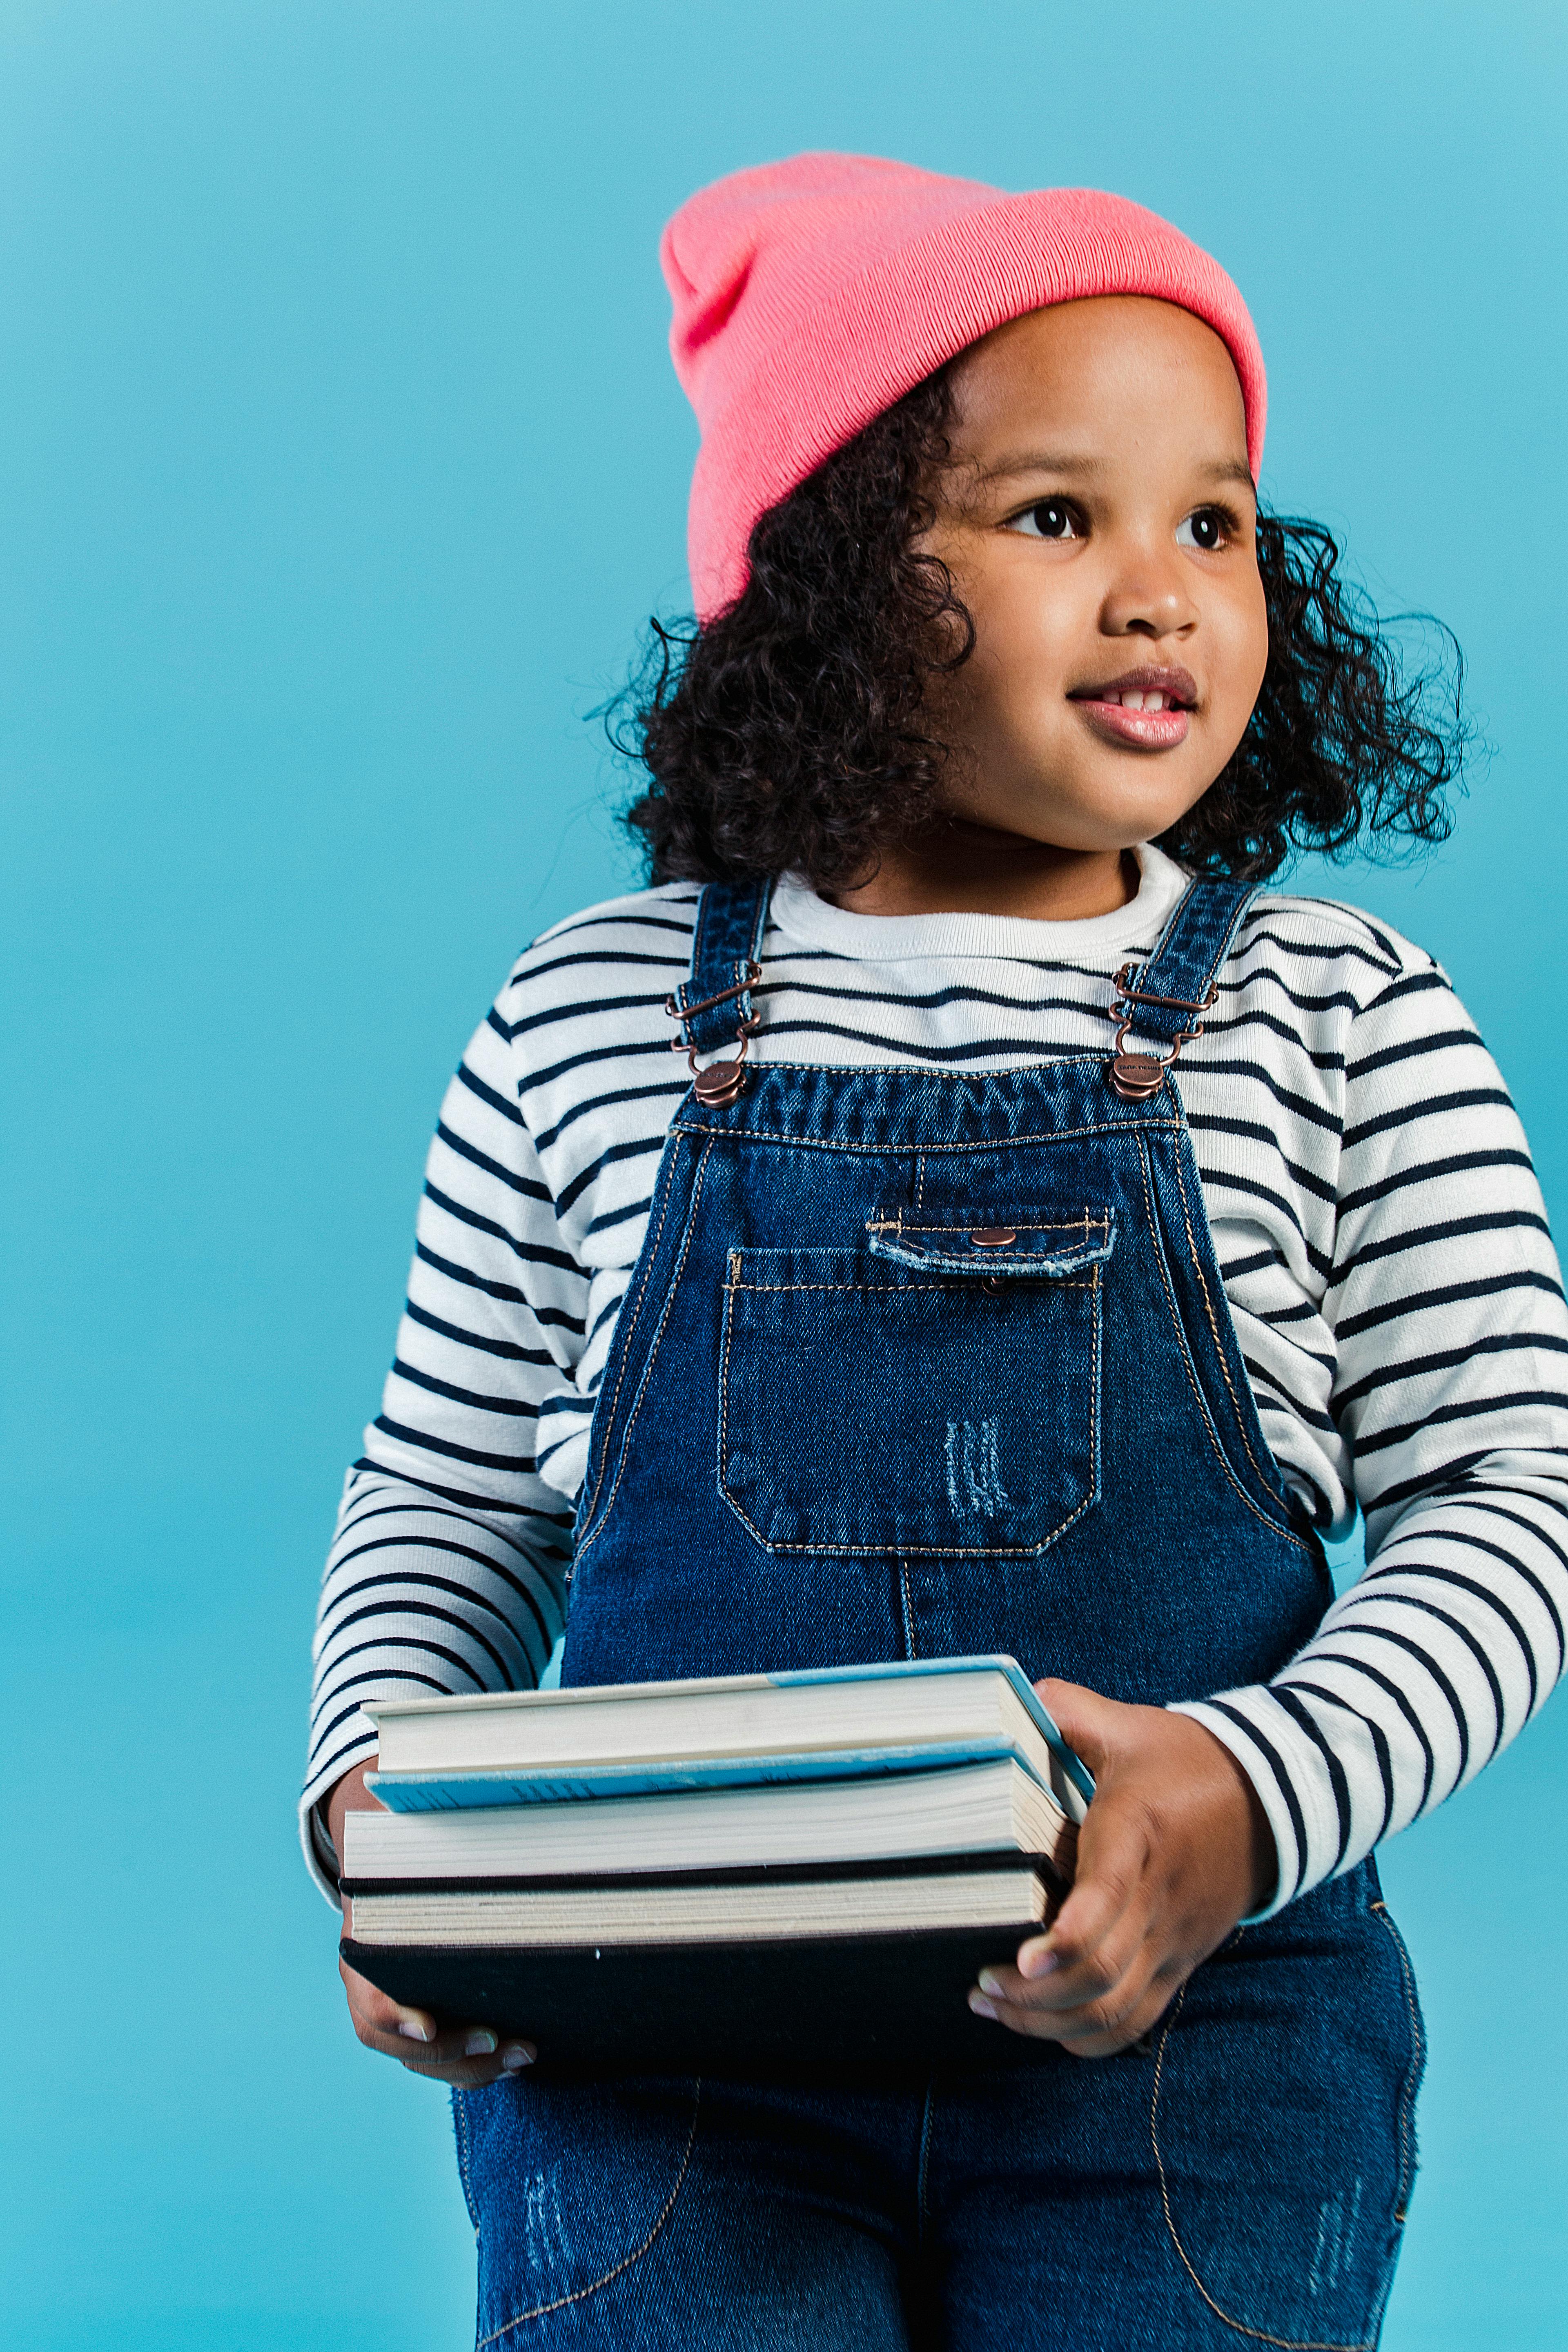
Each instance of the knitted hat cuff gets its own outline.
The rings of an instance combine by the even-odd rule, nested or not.
[[[925,376],[997,326],[1041,307],[1101,295],[1142,295],[1175,303],[1211,325],[1230,349],[1245,402],[1249,463],[1256,479],[1263,445],[1268,389],[1258,340],[1240,293],[1218,263],[1155,214],[1118,196],[1074,188],[1015,194],[877,159],[808,153],[731,175],[690,197],[666,227],[660,256],[674,303],[671,353],[703,432],[689,501],[689,549],[695,610],[704,621],[729,606],[745,585],[749,533],[759,517]]]

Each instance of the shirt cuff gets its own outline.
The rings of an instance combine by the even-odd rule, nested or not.
[[[1187,1715],[1213,1734],[1234,1758],[1258,1796],[1274,1837],[1278,1874],[1270,1899],[1241,1922],[1247,1926],[1267,1920],[1333,1872],[1331,1860],[1326,1866],[1318,1858],[1335,1854],[1339,1816],[1323,1757],[1265,1685],[1230,1691],[1204,1701],[1177,1704],[1168,1711]]]
[[[327,1769],[306,1784],[299,1802],[300,1834],[306,1864],[321,1893],[335,1908],[342,1908],[338,1882],[338,1860],[324,1822],[326,1801],[340,1779],[376,1756],[378,1737],[368,1717],[361,1717],[365,1734],[335,1755]]]

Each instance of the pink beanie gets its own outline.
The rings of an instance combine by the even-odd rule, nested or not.
[[[1256,478],[1265,436],[1266,378],[1257,335],[1237,288],[1215,260],[1157,215],[1117,195],[1073,189],[1015,194],[881,160],[824,152],[740,172],[697,193],[669,221],[660,254],[675,307],[670,342],[677,372],[703,432],[689,501],[689,553],[696,611],[708,620],[736,599],[747,579],[746,546],[755,520],[927,374],[998,325],[1039,308],[1095,295],[1144,295],[1175,303],[1208,323],[1228,345],[1245,397],[1249,462]]]

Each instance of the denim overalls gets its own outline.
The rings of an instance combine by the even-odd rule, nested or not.
[[[676,1115],[598,1400],[579,1516],[563,1683],[593,1684],[994,1651],[1127,1701],[1163,1704],[1269,1678],[1315,1631],[1331,1595],[1321,1546],[1286,1494],[1262,1433],[1223,1290],[1180,1098],[1153,1055],[1082,1055],[1003,1074],[733,1064],[749,1034],[768,892],[712,886],[702,896],[689,980],[673,1001],[693,1048],[731,1057],[705,1068]],[[1414,2168],[1412,2110],[1423,2050],[1414,1982],[1368,1861],[1220,1948],[1140,2049],[1094,2063],[1005,2035],[996,2068],[887,2088],[785,2087],[662,2077],[653,2046],[644,2078],[606,2087],[510,2080],[457,2098],[460,2162],[479,2244],[481,2344],[749,2347],[1366,2347],[1376,2341]],[[1250,894],[1242,885],[1194,883],[1136,982],[1136,1034],[1173,1055],[1198,1020]]]

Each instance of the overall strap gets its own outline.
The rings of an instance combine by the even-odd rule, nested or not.
[[[760,953],[773,884],[767,879],[748,884],[710,884],[702,890],[694,930],[690,974],[666,1001],[666,1012],[681,1024],[682,1035],[672,1041],[673,1050],[688,1052],[700,1099],[716,1104],[734,1097],[743,1082],[741,1066],[749,1037],[759,1024],[751,990],[760,976]],[[736,1060],[699,1071],[696,1055],[738,1043]]]
[[[1153,950],[1137,978],[1136,992],[1140,998],[1152,995],[1197,1005],[1206,1002],[1247,908],[1260,887],[1257,883],[1194,879],[1184,893]],[[1181,1024],[1173,1020],[1164,1027],[1151,1007],[1148,1018],[1140,1017],[1139,1031],[1168,1042]]]
[[[694,933],[689,977],[673,993],[674,1017],[681,1018],[691,1048],[710,1052],[735,1039],[739,1023],[752,1018],[750,987],[758,975],[758,961],[771,894],[771,881],[750,884],[709,884],[701,892]]]
[[[1129,962],[1117,973],[1113,1015],[1119,1025],[1109,1078],[1114,1089],[1126,1099],[1142,1101],[1159,1091],[1166,1071],[1188,1040],[1201,1032],[1204,1013],[1215,999],[1218,973],[1258,884],[1226,880],[1194,879],[1188,886],[1151,955],[1140,969]],[[1153,1054],[1126,1051],[1126,1040],[1131,1030],[1156,1045]]]

